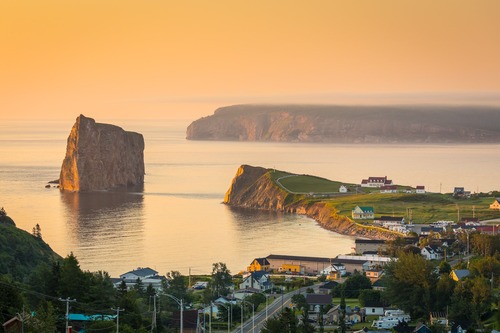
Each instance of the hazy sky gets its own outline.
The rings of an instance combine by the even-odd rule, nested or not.
[[[217,106],[244,103],[348,103],[421,101],[498,102],[500,94],[500,0],[361,0],[265,1],[211,0],[202,1],[136,0],[1,0],[0,6],[0,110],[2,118],[74,118],[81,113],[99,120],[109,118],[195,118],[211,114]]]

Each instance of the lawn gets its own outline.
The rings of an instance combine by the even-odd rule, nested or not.
[[[356,206],[373,206],[376,217],[385,216],[403,216],[407,221],[411,218],[414,224],[427,223],[442,220],[451,220],[456,221],[460,218],[467,217],[476,217],[482,220],[486,220],[500,218],[500,211],[488,209],[494,198],[473,196],[467,199],[463,198],[455,198],[450,194],[429,193],[423,194],[408,193],[386,194],[379,193],[379,189],[369,188],[361,188],[354,184],[348,184],[308,175],[297,175],[273,169],[270,174],[272,180],[280,179],[280,183],[291,192],[300,193],[338,193],[340,185],[346,185],[351,191],[346,195],[334,195],[327,198],[312,198],[301,195],[295,195],[288,203],[307,200],[303,202],[323,201],[327,202],[340,214],[351,218],[351,211]],[[401,192],[410,186],[397,186]],[[355,193],[361,190],[365,193]],[[363,223],[367,221],[357,221]]]

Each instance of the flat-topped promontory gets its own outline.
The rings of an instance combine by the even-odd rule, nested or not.
[[[374,143],[392,144],[419,143],[500,143],[500,107],[470,106],[434,106],[424,105],[402,106],[352,106],[330,105],[235,105],[218,108],[213,115],[199,119],[191,123],[187,129],[187,139],[193,140],[303,142],[359,144]]]

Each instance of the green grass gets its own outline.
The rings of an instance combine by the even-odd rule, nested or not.
[[[345,298],[346,306],[350,306],[352,308],[355,306],[360,306],[360,304],[359,299],[355,298]],[[340,304],[341,299],[339,298],[333,298],[332,301],[335,306]]]
[[[337,193],[341,184],[347,185],[351,190],[348,195],[336,195],[325,198],[313,198],[302,195],[290,195],[286,199],[285,205],[300,202],[305,205],[310,205],[316,202],[325,202],[334,207],[338,214],[351,218],[351,211],[356,206],[373,206],[375,213],[375,217],[386,216],[403,216],[407,221],[411,215],[413,223],[428,223],[441,220],[450,220],[457,221],[460,212],[460,217],[472,217],[473,215],[481,220],[500,218],[500,211],[489,210],[489,206],[493,201],[495,197],[481,197],[473,196],[468,199],[457,199],[448,194],[431,193],[421,194],[409,194],[405,193],[389,194],[382,194],[378,188],[357,188],[364,193],[356,193],[357,185],[344,183],[308,175],[296,175],[283,171],[271,170],[269,174],[273,181],[282,177],[293,175],[293,177],[281,178],[280,183],[291,192],[302,193]],[[397,189],[402,190],[411,187],[399,185]],[[360,223],[367,224],[367,222],[361,220]]]

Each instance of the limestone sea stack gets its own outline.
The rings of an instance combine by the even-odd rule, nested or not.
[[[66,155],[62,164],[59,182],[61,190],[78,191],[83,192],[105,190],[122,187],[139,185],[143,184],[145,171],[144,162],[144,139],[142,134],[126,131],[116,125],[96,123],[94,119],[80,115],[76,121],[67,140]]]

